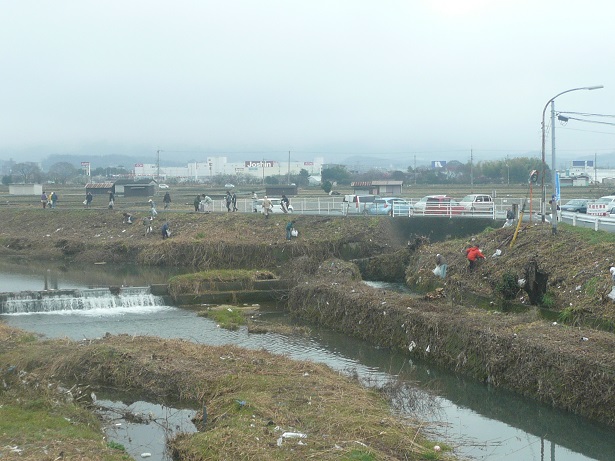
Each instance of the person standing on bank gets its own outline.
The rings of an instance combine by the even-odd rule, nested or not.
[[[469,264],[468,268],[470,272],[474,271],[476,267],[476,263],[478,259],[485,259],[484,255],[481,251],[478,244],[474,245],[475,246],[470,246],[466,249],[466,253]]]
[[[148,200],[148,201],[150,205],[150,213],[152,218],[156,217],[158,213],[157,214],[156,206],[155,202],[151,199]]]
[[[503,227],[507,227],[512,226],[512,225],[514,221],[514,213],[511,207],[506,211],[506,220],[503,226]]]
[[[109,209],[113,209],[114,205],[114,195],[113,191],[109,191],[109,203],[108,207]]]
[[[292,236],[292,232],[294,228],[295,220],[292,220],[288,222],[286,226],[286,238],[287,240],[291,240]]]
[[[43,191],[42,195],[41,193],[41,198],[42,208],[45,209],[47,205],[48,199],[47,195],[45,191]]]
[[[198,212],[199,210],[199,206],[201,202],[201,194],[198,194],[195,198],[193,203],[194,205],[195,212]]]
[[[286,195],[283,194],[281,200],[281,207],[284,213],[288,213],[290,204],[290,202]]]
[[[253,212],[256,213],[258,212],[258,196],[255,191],[252,191],[252,204]]]
[[[262,205],[263,211],[265,215],[265,218],[268,219],[271,207],[271,202],[266,195],[264,197]]]
[[[230,212],[231,210],[232,197],[229,191],[226,191],[225,201],[226,203],[227,211]]]
[[[232,211],[234,212],[238,211],[237,204],[237,197],[235,192],[234,191],[231,198],[232,206]]]
[[[170,205],[171,201],[170,193],[167,191],[163,197],[164,209],[168,209]]]
[[[171,233],[170,231],[168,222],[166,222],[162,225],[161,230],[162,238],[163,240],[169,237]]]
[[[213,201],[209,196],[203,194],[202,197],[203,197],[202,201],[203,205],[203,210],[205,213],[209,213],[212,211],[212,207]]]
[[[93,197],[92,193],[89,190],[86,195],[86,205],[85,203],[86,208],[90,208],[92,203]]]
[[[50,197],[51,201],[51,206],[54,210],[55,209],[57,201],[58,201],[58,196],[56,192],[54,192],[56,191],[52,192]]]
[[[448,267],[444,258],[441,254],[437,254],[436,257],[436,266],[434,270],[433,271],[434,275],[438,276],[442,278],[446,277],[447,266]]]

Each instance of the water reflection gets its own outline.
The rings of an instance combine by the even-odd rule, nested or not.
[[[172,457],[167,453],[166,444],[167,440],[180,433],[192,433],[198,431],[191,420],[196,415],[196,411],[192,410],[179,409],[143,401],[131,401],[127,403],[117,400],[104,400],[96,400],[95,404],[106,423],[105,434],[116,443],[122,444],[128,453],[135,459],[146,457],[154,461],[172,461]],[[115,397],[106,397],[110,399]]]
[[[143,286],[166,283],[171,276],[186,272],[186,269],[147,267],[131,265],[83,264],[77,264],[37,263],[16,264],[9,261],[0,261],[0,292],[29,291],[35,291],[51,289],[87,288],[114,286]]]
[[[196,316],[194,312],[169,306],[152,306],[126,310],[102,309],[96,311],[37,314],[1,317],[11,325],[53,337],[69,337],[75,339],[102,337],[106,332],[188,339],[199,343],[216,345],[231,344],[254,349],[264,349],[299,359],[325,363],[335,369],[356,375],[366,384],[386,385],[398,410],[434,423],[431,429],[453,446],[457,455],[482,460],[530,460],[573,461],[595,459],[608,460],[615,451],[615,433],[612,429],[502,390],[492,388],[462,377],[434,365],[416,360],[325,329],[311,326],[311,336],[285,336],[273,333],[249,334],[245,328],[235,331],[220,330],[212,320]],[[297,323],[278,311],[268,309],[266,320],[283,323]]]

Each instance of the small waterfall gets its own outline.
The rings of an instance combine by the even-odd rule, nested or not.
[[[9,314],[62,311],[122,308],[131,308],[157,306],[164,305],[161,297],[152,295],[149,287],[122,287],[113,289],[107,288],[80,289],[45,291],[32,291],[0,294],[0,314]]]

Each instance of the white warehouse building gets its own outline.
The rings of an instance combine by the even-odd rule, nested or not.
[[[294,161],[256,160],[248,160],[237,162],[228,162],[226,157],[208,157],[206,162],[193,162],[184,167],[169,167],[153,164],[137,163],[134,167],[135,176],[186,179],[198,181],[205,181],[217,175],[230,175],[241,174],[259,177],[293,174],[299,174],[303,168],[311,175],[320,175],[324,161],[324,157],[318,157],[311,161]]]

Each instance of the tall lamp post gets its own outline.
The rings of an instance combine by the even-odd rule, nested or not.
[[[598,85],[594,86],[589,86],[570,89],[559,93],[546,102],[542,112],[542,150],[542,165],[543,167],[541,177],[542,198],[541,211],[543,224],[545,222],[546,204],[546,188],[544,183],[544,179],[546,170],[545,149],[545,136],[546,132],[545,121],[545,115],[547,107],[551,105],[552,154],[552,160],[551,164],[552,172],[552,180],[554,192],[554,196],[556,193],[556,183],[555,179],[556,175],[555,160],[555,140],[554,123],[555,117],[554,100],[558,97],[566,93],[582,90],[589,90],[602,89],[604,85]],[[552,233],[555,234],[557,230],[557,203],[552,200]]]

